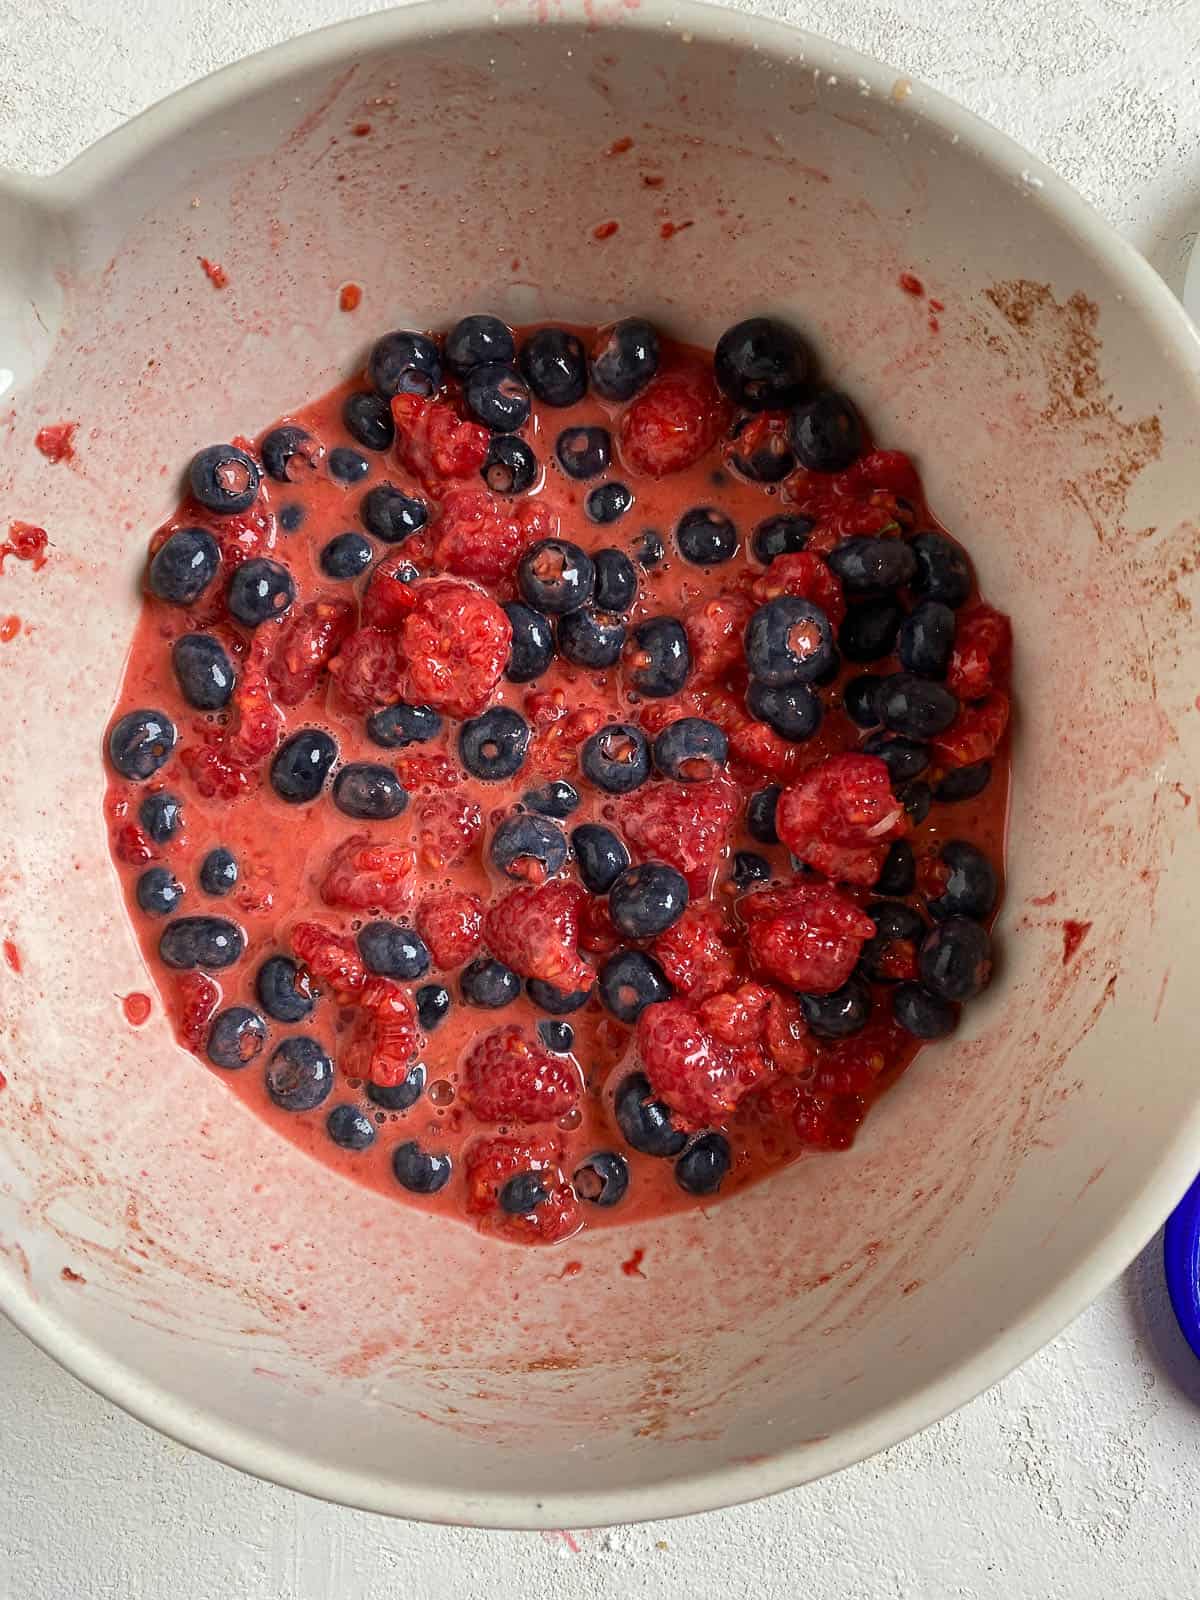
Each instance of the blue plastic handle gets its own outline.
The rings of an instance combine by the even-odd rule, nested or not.
[[[1200,1359],[1200,1178],[1198,1178],[1168,1220],[1164,1232],[1164,1267],[1169,1295],[1179,1326],[1194,1354]]]

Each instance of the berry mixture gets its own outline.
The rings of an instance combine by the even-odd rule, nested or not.
[[[199,451],[177,514],[150,539],[142,614],[106,749],[110,778],[104,809],[114,858],[158,991],[182,1041],[255,1110],[307,1150],[363,1182],[516,1243],[554,1243],[581,1229],[711,1202],[806,1152],[845,1149],[877,1096],[989,981],[1006,812],[1011,628],[978,594],[967,554],[931,518],[911,459],[873,445],[853,400],[822,383],[804,338],[779,322],[757,317],[729,329],[712,355],[669,342],[644,321],[514,331],[492,316],[470,315],[446,333],[388,332],[373,347],[365,375],[264,432]]]

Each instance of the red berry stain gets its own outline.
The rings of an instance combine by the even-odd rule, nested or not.
[[[663,175],[659,174],[643,173],[642,178],[643,186],[653,189],[661,188],[665,184],[665,179]]]
[[[139,1026],[145,1023],[150,1016],[151,1008],[151,1002],[149,997],[143,993],[134,991],[123,997],[122,1006],[126,1018],[132,1026]]]
[[[362,299],[362,291],[360,286],[354,283],[348,283],[342,286],[339,295],[339,309],[344,312],[352,312],[358,308]]]
[[[923,282],[912,273],[902,272],[898,279],[898,285],[906,293],[915,297],[923,297],[925,292]]]
[[[641,1270],[641,1264],[646,1254],[642,1247],[636,1247],[628,1259],[621,1263],[621,1269],[624,1275],[631,1276],[646,1277]]]
[[[669,240],[677,234],[694,226],[694,219],[678,223],[667,221],[662,224],[659,231],[662,240]]]
[[[225,269],[219,264],[205,257],[199,257],[199,261],[205,274],[216,289],[224,289],[228,283],[228,275]]]
[[[19,633],[21,625],[21,620],[18,615],[12,614],[0,620],[0,642],[5,643],[11,642]]]
[[[583,1263],[578,1260],[571,1260],[565,1264],[559,1276],[561,1278],[572,1278],[577,1276],[583,1271]]]
[[[0,1092],[7,1088],[7,1079],[4,1074],[0,1071]]]
[[[1051,891],[1044,896],[1032,897],[1031,904],[1041,907],[1053,905],[1057,900],[1057,891]]]
[[[1092,926],[1092,922],[1073,919],[1063,919],[1063,966],[1069,964],[1086,938]]]
[[[14,974],[20,974],[22,970],[22,960],[17,946],[11,938],[6,938],[2,945],[3,956],[6,964]]]
[[[86,1284],[86,1278],[81,1274],[69,1267],[65,1266],[61,1270],[60,1275],[63,1281],[75,1284]]]
[[[40,429],[35,437],[35,447],[52,463],[72,460],[75,454],[73,440],[79,424],[73,421],[48,425]]]
[[[938,299],[931,297],[928,302],[931,311],[937,313],[942,313],[945,309],[944,303]]]
[[[607,152],[608,156],[614,156],[626,153],[633,147],[634,142],[632,138],[628,136],[623,136],[612,143]]]
[[[368,136],[372,131],[371,123],[363,121],[354,125],[351,131],[353,136],[357,138],[362,138]]]
[[[928,327],[930,331],[935,333],[940,331],[940,322],[937,317],[931,315],[928,319]]]
[[[593,238],[598,241],[604,241],[616,234],[619,228],[619,223],[614,220],[609,220],[596,226],[592,231]]]
[[[48,538],[44,529],[23,521],[12,521],[9,525],[9,540],[0,546],[0,573],[4,568],[4,562],[10,556],[31,563],[34,571],[40,571],[48,559],[46,552]]]

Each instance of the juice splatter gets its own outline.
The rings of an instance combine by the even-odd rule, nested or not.
[[[227,272],[221,265],[205,257],[199,257],[200,263],[205,274],[216,289],[224,289],[229,281]]]

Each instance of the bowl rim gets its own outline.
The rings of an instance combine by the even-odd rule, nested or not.
[[[75,1377],[143,1423],[214,1459],[283,1487],[358,1509],[433,1523],[511,1530],[598,1527],[712,1511],[792,1488],[846,1468],[909,1437],[975,1398],[1056,1336],[1145,1246],[1195,1177],[1199,1103],[1129,1202],[1118,1226],[1096,1239],[1051,1293],[934,1380],[826,1440],[765,1454],[754,1461],[673,1477],[631,1490],[557,1491],[540,1497],[498,1490],[485,1496],[325,1466],[313,1456],[275,1445],[175,1398],[131,1367],[104,1354],[63,1317],[36,1303],[20,1276],[0,1265],[0,1308],[14,1325]],[[685,33],[717,44],[746,45],[810,72],[853,73],[870,93],[888,98],[898,80],[912,85],[898,110],[939,127],[995,173],[1020,185],[1106,263],[1190,380],[1200,416],[1200,335],[1169,288],[1138,252],[1058,175],[1000,131],[938,91],[870,57],[790,24],[699,0],[649,0],[598,23],[590,0],[556,0],[552,15],[537,6],[496,10],[492,0],[419,0],[393,9],[329,25],[244,58],[170,94],[99,140],[49,178],[0,173],[0,188],[30,204],[67,217],[148,149],[271,82],[386,45],[493,29],[618,27],[625,32]]]

